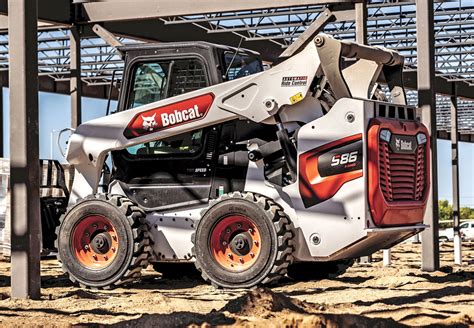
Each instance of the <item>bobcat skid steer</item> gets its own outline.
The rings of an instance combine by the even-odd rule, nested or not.
[[[353,263],[353,259],[396,244],[426,228],[422,223],[429,187],[430,144],[428,130],[419,122],[415,108],[407,107],[401,77],[404,58],[394,51],[337,41],[321,33],[292,55],[264,72],[258,53],[203,42],[137,45],[117,48],[126,57],[117,113],[81,124],[68,140],[67,160],[76,169],[67,209],[57,230],[58,257],[72,281],[91,288],[107,288],[136,280],[143,268],[152,263],[156,266],[194,262],[204,279],[216,286],[227,288],[246,288],[259,284],[273,283],[285,275],[298,279],[316,279],[324,275],[338,274]],[[109,155],[112,165],[110,174],[107,178],[100,174]],[[385,82],[391,94],[389,103],[379,84]],[[107,186],[101,191],[99,182]]]

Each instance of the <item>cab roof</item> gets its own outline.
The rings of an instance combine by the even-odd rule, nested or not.
[[[186,41],[182,42],[159,42],[147,43],[139,43],[131,45],[126,45],[117,47],[118,52],[124,53],[132,51],[149,50],[155,49],[158,50],[174,49],[179,48],[192,48],[217,49],[234,52],[238,50],[240,53],[244,53],[251,54],[259,56],[259,53],[249,49],[243,48],[238,49],[234,47],[206,42],[204,41]]]

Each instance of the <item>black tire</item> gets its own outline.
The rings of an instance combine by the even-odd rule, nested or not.
[[[135,281],[141,276],[141,270],[147,267],[150,249],[150,243],[147,225],[145,221],[145,214],[140,208],[127,198],[119,195],[99,194],[101,195],[90,196],[78,202],[63,215],[56,233],[58,237],[56,244],[58,251],[58,259],[62,264],[63,271],[68,274],[71,281],[85,288],[106,289]],[[106,263],[103,267],[95,268],[79,258],[78,252],[88,259],[95,253],[87,253],[97,250],[95,243],[98,233],[110,239],[105,243],[108,254],[113,253],[108,264],[104,254],[100,253]],[[85,227],[84,234],[80,236],[79,227],[83,228],[86,220],[92,217],[105,217],[111,226],[111,228],[101,227],[94,223],[93,228]],[[90,242],[81,250],[75,238],[89,238]],[[118,244],[112,244],[110,235]],[[116,247],[107,247],[111,245],[116,245]],[[99,250],[106,252],[103,248]],[[114,229],[111,234],[110,229]]]
[[[162,274],[162,277],[166,279],[182,279],[183,277],[194,278],[199,278],[200,272],[196,268],[194,264],[190,262],[188,263],[163,262],[154,262],[153,265],[154,270]]]
[[[298,281],[308,281],[324,279],[330,278],[334,278],[345,273],[347,269],[353,265],[355,261],[352,259],[348,259],[344,260],[325,262],[300,262],[292,264],[288,269],[287,275],[291,278]]]
[[[216,287],[231,288],[248,288],[260,284],[266,284],[275,283],[286,274],[287,270],[293,259],[293,239],[294,233],[290,222],[281,207],[272,200],[264,196],[248,192],[234,192],[229,194],[225,194],[210,203],[209,207],[204,211],[193,236],[193,253],[196,258],[195,267],[201,272],[203,279]],[[251,220],[259,234],[261,242],[258,254],[249,267],[237,272],[218,263],[211,250],[211,236],[218,223],[231,216],[243,216]],[[239,235],[247,233],[237,229],[232,240]],[[229,241],[229,247],[234,242]]]

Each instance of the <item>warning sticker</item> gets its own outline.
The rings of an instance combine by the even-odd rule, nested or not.
[[[291,104],[294,104],[301,101],[302,99],[303,101],[303,94],[300,92],[296,94],[291,97],[290,96],[290,100]]]

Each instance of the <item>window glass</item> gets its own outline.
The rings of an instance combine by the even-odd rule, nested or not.
[[[134,80],[130,96],[130,100],[128,108],[133,108],[164,99],[168,81],[167,78],[169,63],[140,63],[136,65],[134,76]]]
[[[185,154],[192,155],[198,153],[202,147],[203,137],[202,129],[191,132],[159,140],[137,145],[127,148],[128,152],[133,155],[178,155]]]
[[[263,70],[261,62],[259,56],[254,56],[247,54],[241,53],[235,54],[235,52],[229,52],[224,53],[225,70],[227,73],[227,80],[231,80],[250,75],[260,72]]]
[[[146,62],[135,65],[134,78],[129,99],[129,104],[128,108],[133,108],[164,99],[200,89],[208,86],[203,64],[199,59],[186,58],[172,61]],[[198,152],[202,145],[202,130],[198,130],[188,134],[175,136],[158,141],[154,141],[129,147],[127,150],[130,154],[139,156],[144,155],[176,155],[185,154],[192,155]]]
[[[464,223],[459,226],[460,229],[467,228],[468,228],[468,223]]]

